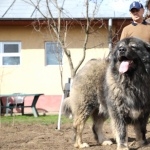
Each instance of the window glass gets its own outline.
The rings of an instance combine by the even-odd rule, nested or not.
[[[56,42],[46,42],[46,65],[62,65],[62,49],[60,45],[61,44],[59,44]]]
[[[3,57],[2,65],[19,65],[20,63],[20,57]]]
[[[4,53],[18,53],[19,51],[19,45],[17,44],[4,44]]]

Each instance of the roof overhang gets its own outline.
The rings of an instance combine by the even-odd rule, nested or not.
[[[36,18],[13,18],[15,19],[9,18],[0,18],[0,26],[21,26],[32,25],[38,23],[38,24],[47,25],[47,19],[39,18],[40,19]],[[113,23],[113,25],[119,25],[123,23],[125,24],[129,24],[131,22],[131,18],[95,18],[91,20],[91,23],[94,24],[100,25],[104,23],[107,24],[108,24],[109,19],[112,19]],[[68,22],[73,25],[82,24],[86,24],[87,22],[88,21],[84,18],[78,18],[72,19],[65,18],[61,19],[61,21],[62,24]],[[57,22],[59,20],[57,19],[53,19]],[[52,21],[51,19],[48,20]]]

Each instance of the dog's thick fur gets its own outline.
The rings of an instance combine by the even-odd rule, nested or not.
[[[142,145],[147,143],[145,133],[146,135],[146,125],[148,120],[150,109],[150,46],[146,43],[139,39],[133,38],[126,38],[117,43],[117,44],[113,51],[111,52],[109,62],[105,60],[90,60],[77,74],[73,81],[70,93],[70,97],[66,98],[63,105],[63,110],[66,115],[72,113],[73,117],[73,123],[75,138],[75,142],[74,146],[80,148],[88,147],[88,144],[82,142],[82,133],[86,120],[91,116],[93,120],[93,132],[98,143],[103,144],[112,144],[111,141],[106,139],[102,131],[102,127],[104,122],[107,118],[109,113],[112,122],[113,130],[117,143],[117,150],[129,150],[128,144],[127,127],[130,123],[134,126],[136,137],[137,142]],[[122,69],[121,66],[125,66],[126,69]]]

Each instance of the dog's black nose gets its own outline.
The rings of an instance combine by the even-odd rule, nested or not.
[[[123,47],[120,47],[119,50],[122,54],[123,53],[127,50]]]

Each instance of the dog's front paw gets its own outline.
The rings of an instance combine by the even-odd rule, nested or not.
[[[83,148],[90,147],[87,143],[83,143],[81,144],[74,144],[74,147],[79,148]]]
[[[112,145],[114,143],[110,140],[106,140],[102,142],[102,145]]]

